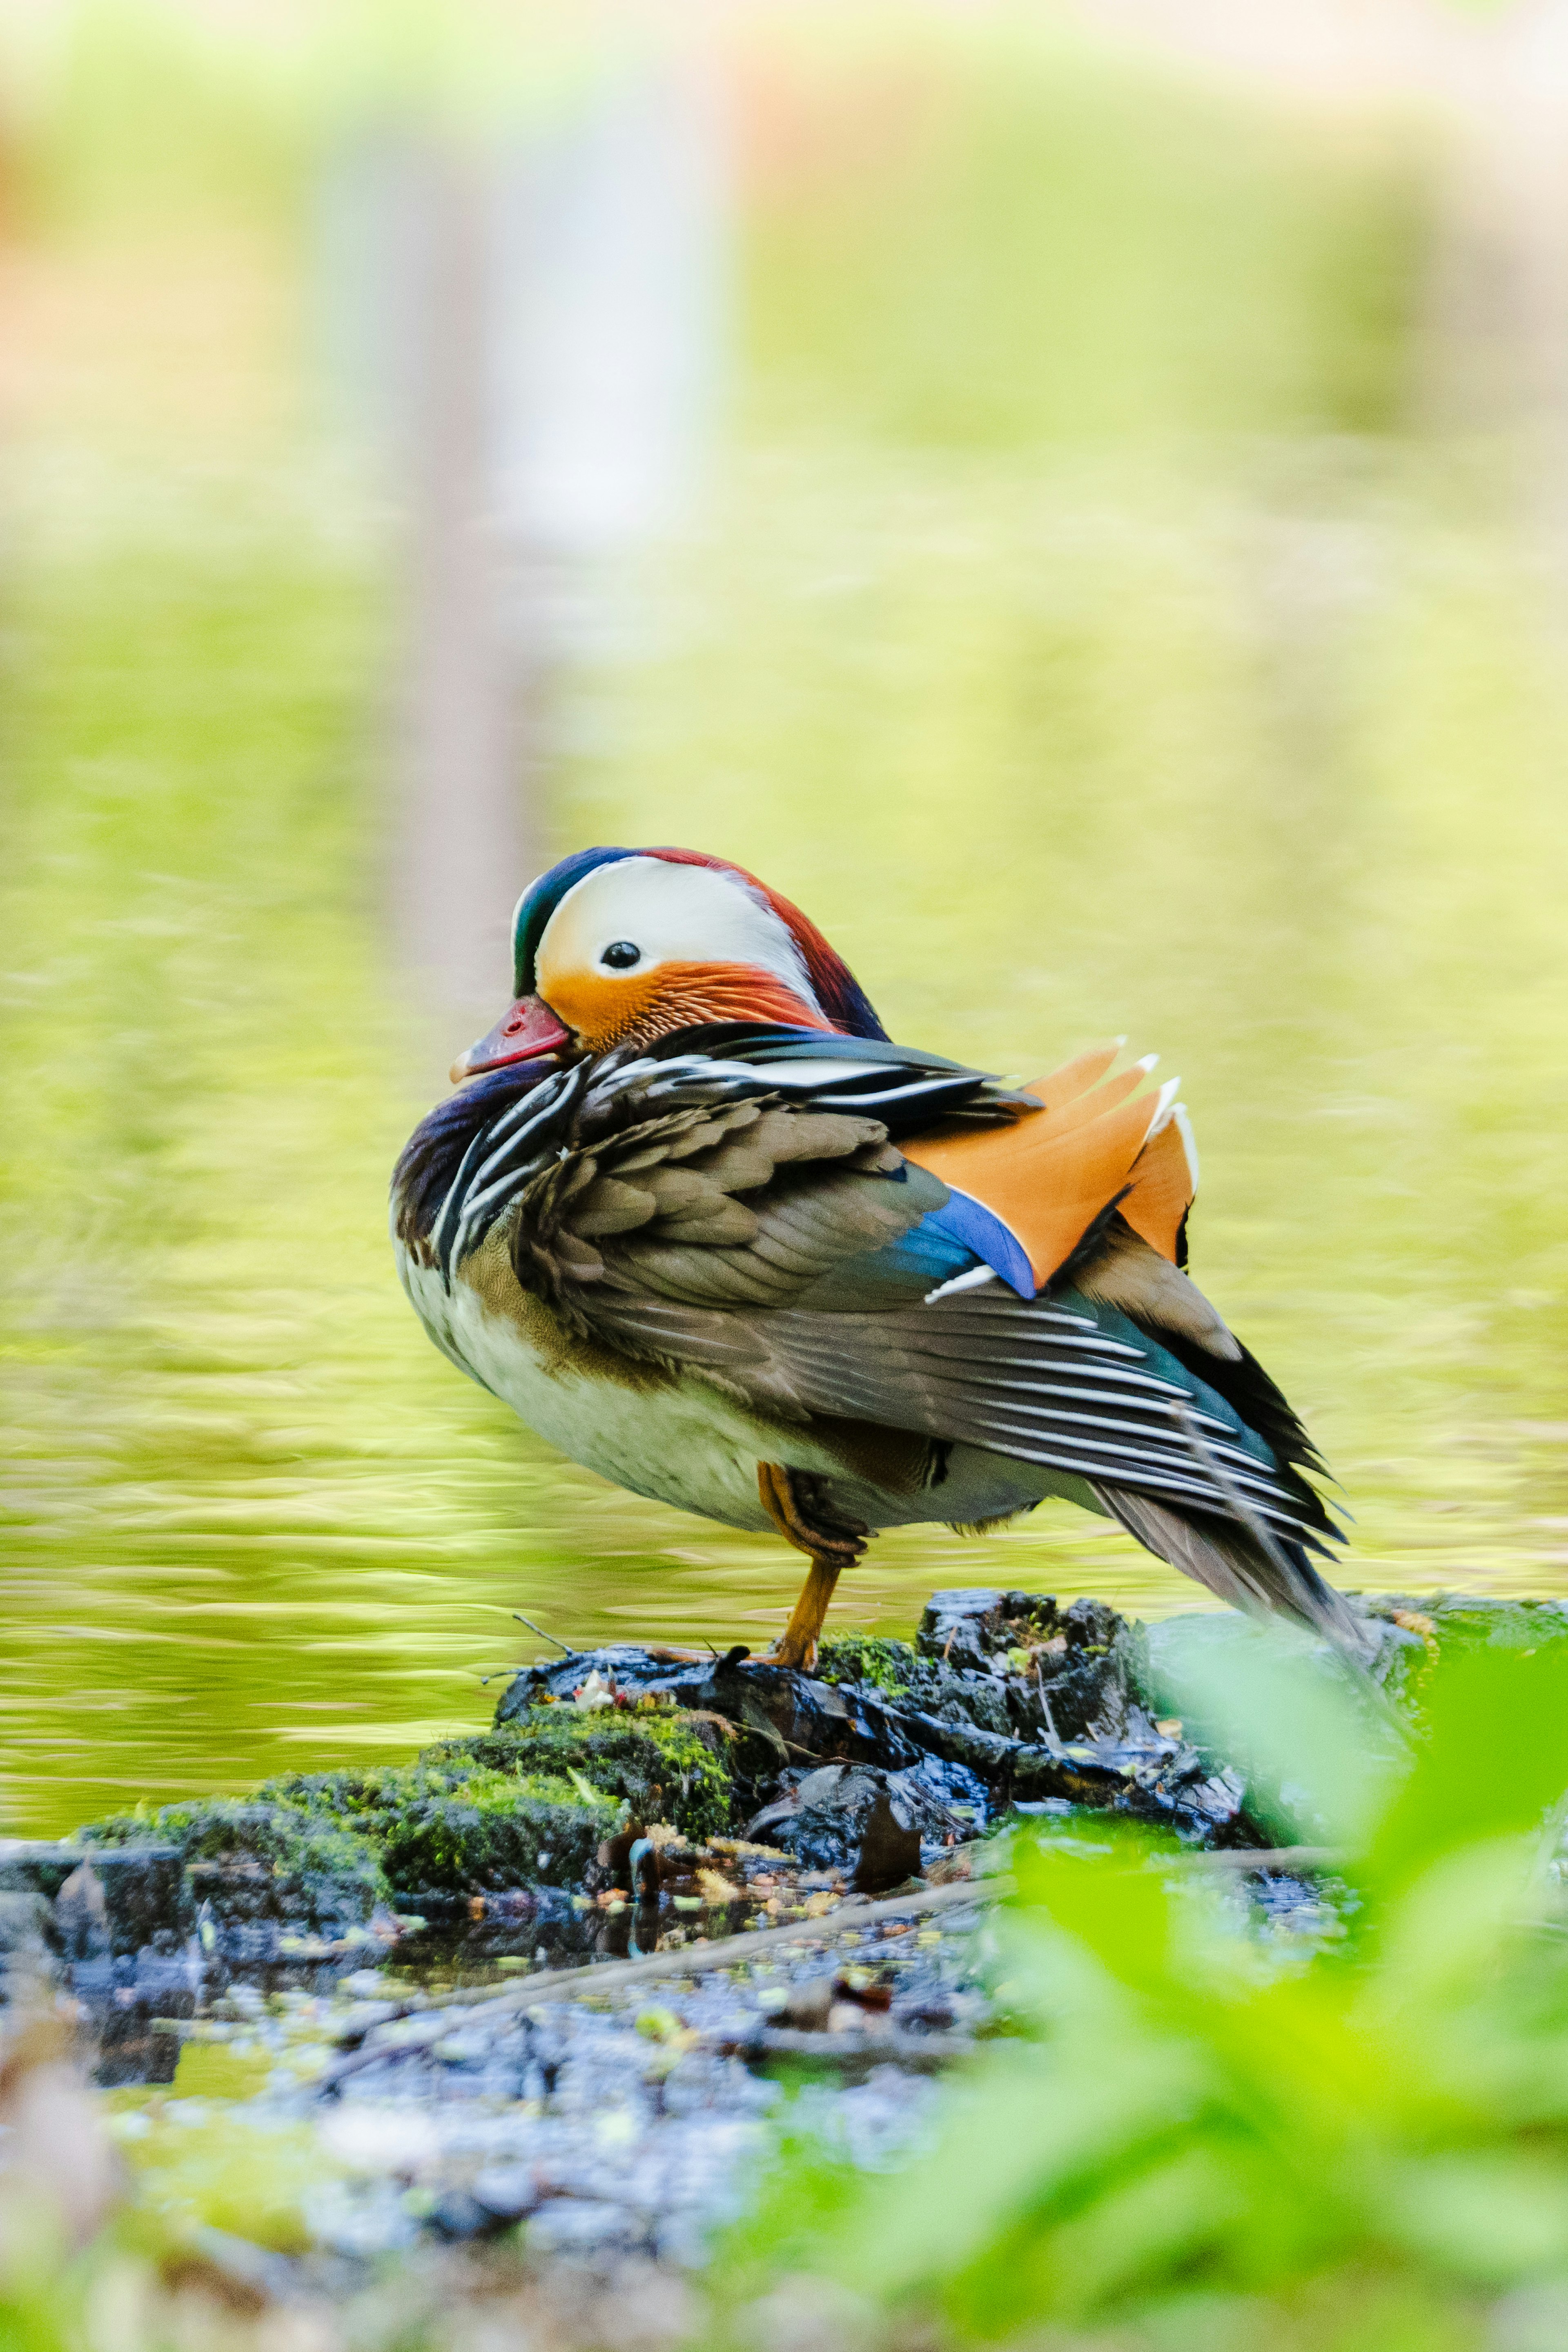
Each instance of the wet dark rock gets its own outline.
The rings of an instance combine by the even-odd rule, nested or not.
[[[849,1633],[825,1641],[817,1671],[808,1675],[736,1651],[721,1659],[690,1663],[620,1643],[524,1670],[501,1701],[497,1728],[531,1723],[583,1687],[612,1688],[628,1706],[661,1696],[683,1711],[681,1719],[718,1726],[724,1740],[717,1760],[729,1772],[732,1822],[752,1823],[782,1800],[791,1818],[805,1760],[873,1767],[885,1774],[918,1776],[927,1798],[956,1813],[941,1830],[943,1840],[976,1835],[1011,1802],[1051,1798],[1121,1811],[1171,1825],[1188,1837],[1247,1839],[1239,1787],[1223,1778],[1215,1760],[1159,1734],[1144,1698],[1146,1637],[1103,1602],[1084,1599],[1061,1611],[1051,1596],[985,1590],[935,1594],[914,1644]],[[826,1865],[854,1868],[860,1848],[838,1821],[803,1823],[791,1832]]]
[[[0,1840],[0,1890],[37,1895],[52,1905],[89,1860],[98,1890],[97,1903],[80,1882],[78,1890],[90,1910],[101,1904],[102,1948],[113,1955],[134,1954],[163,1930],[188,1934],[191,1922],[179,1844],[150,1836],[151,1822],[135,1822],[140,1835],[123,1850],[92,1851],[80,1843]]]
[[[945,1758],[928,1750],[921,1755],[911,1772],[959,1823],[958,1838],[984,1833],[997,1810],[994,1790],[983,1776],[961,1759]]]
[[[175,1857],[166,1880],[173,1900],[158,1925],[174,1925],[190,1901],[217,1940],[239,1954],[259,1958],[275,1951],[283,1929],[335,1938],[368,1921],[387,1891],[375,1853],[365,1841],[333,1824],[263,1796],[253,1800],[207,1799],[163,1807],[149,1818],[121,1815],[93,1825],[81,1835],[90,1844],[92,1866],[107,1888],[116,1877],[116,1849],[128,1849],[123,1868],[139,1872],[143,1868],[149,1834]]]
[[[615,1688],[634,1695],[668,1685],[673,1677],[704,1677],[713,1661],[694,1661],[667,1651],[633,1643],[612,1643],[586,1651],[571,1651],[563,1657],[549,1657],[517,1671],[499,1702],[496,1717],[497,1725],[510,1721],[542,1699],[571,1699],[596,1674]]]
[[[0,1960],[7,1961],[19,1955],[42,1963],[49,1957],[47,1935],[52,1924],[52,1907],[47,1897],[35,1892],[7,1891],[0,1894]]]
[[[55,1939],[63,1958],[75,1963],[112,1957],[107,1903],[101,1881],[89,1858],[83,1860],[62,1885],[52,1907]]]
[[[858,1892],[879,1895],[919,1874],[921,1865],[921,1839],[919,1825],[905,1820],[888,1791],[882,1792],[861,1825],[859,1847],[850,1884]]]
[[[1118,1738],[1125,1734],[1139,1653],[1139,1634],[1103,1602],[1080,1600],[1060,1613],[1050,1596],[984,1590],[934,1594],[914,1645],[847,1637],[824,1645],[822,1674],[854,1687],[858,1671],[898,1707],[1016,1739]]]
[[[1019,1748],[1017,1740],[979,1726],[956,1715],[941,1717],[922,1713],[909,1713],[901,1718],[902,1727],[932,1759],[965,1769],[994,1790],[1007,1785]]]
[[[429,2226],[439,2236],[452,2242],[458,2242],[494,2232],[508,2225],[467,2191],[456,2189],[437,2199],[427,2217]]]
[[[648,1949],[669,1934],[720,1935],[791,1900],[792,1872],[826,1872],[878,1894],[981,1834],[1013,1810],[1130,1814],[1202,1845],[1255,1846],[1321,1836],[1310,1790],[1279,1790],[1181,1694],[1215,1675],[1245,1675],[1268,1635],[1233,1613],[1191,1614],[1144,1629],[1099,1601],[989,1589],[934,1593],[913,1643],[855,1633],[829,1637],[811,1675],[736,1649],[699,1660],[623,1643],[525,1668],[507,1688],[491,1731],[429,1747],[407,1765],[279,1779],[248,1800],[209,1799],[107,1821],[67,1842],[0,1841],[0,1987],[52,1972],[81,2002],[99,2038],[100,2080],[170,2080],[178,2046],[165,2024],[235,1979],[322,1986],[398,1933],[388,1903],[405,1913],[399,1966],[464,1972],[521,1958],[562,1963]],[[1388,1594],[1356,1601],[1379,1643],[1373,1673],[1395,1697],[1415,1697],[1439,1651],[1481,1646],[1528,1651],[1568,1638],[1568,1602]],[[1322,1674],[1344,1687],[1343,1666],[1325,1646],[1306,1649]],[[734,1846],[741,1832],[789,1862]],[[1373,1736],[1395,1737],[1369,1700]]]
[[[14,1889],[0,1893],[0,2001],[28,2001],[58,1972],[52,1945],[52,1907],[45,1895]]]
[[[922,2031],[944,2034],[953,2029],[956,2014],[952,2000],[946,1997],[927,1992],[906,1999],[895,1999],[891,2005],[891,2014],[896,2025],[902,2031]]]
[[[731,1686],[741,1683],[763,1712],[788,1750],[841,1761],[873,1763],[896,1771],[917,1762],[919,1750],[904,1730],[900,1706],[868,1686],[839,1685],[763,1660],[737,1664],[727,1678]]]
[[[1228,1768],[1215,1768],[1193,1746],[1155,1738],[1125,1746],[1033,1748],[1020,1750],[1014,1764],[1010,1788],[1016,1802],[1058,1798],[1076,1806],[1122,1811],[1167,1826],[1186,1837],[1223,1845],[1263,1843],[1246,1815],[1246,1790],[1240,1777]]]
[[[110,1989],[83,2002],[97,2047],[92,2079],[101,2088],[134,2084],[168,2084],[175,2080],[181,2044],[174,2021],[195,2015],[195,1994],[185,1985],[170,1994],[134,1985]],[[85,1990],[79,1982],[74,1987],[79,1998]]]
[[[916,1774],[889,1772],[868,1765],[838,1763],[786,1775],[781,1796],[749,1822],[746,1836],[788,1852],[809,1869],[852,1871],[861,1889],[896,1885],[921,1869],[922,1850],[931,1856],[969,1831],[969,1825],[952,1813]]]
[[[83,2053],[99,2085],[173,2081],[180,2045],[167,2021],[194,2014],[200,1975],[188,1937],[193,1907],[176,1848],[169,1847],[105,1851],[34,1842],[5,1842],[3,1866],[7,1876],[33,1880],[31,1891],[13,1886],[0,1893],[0,1981],[5,1998],[27,1998],[41,1978],[64,1985],[76,2000]]]
[[[1005,1644],[1014,1628],[1027,1621],[1031,1596],[986,1589],[963,1589],[934,1591],[927,1604],[917,1633],[915,1647],[921,1658],[950,1665],[955,1670],[988,1670],[991,1657]],[[1037,1599],[1035,1605],[1043,1609],[1041,1632],[1048,1636],[1057,1630],[1054,1601]]]
[[[643,2244],[648,2236],[648,2223],[628,2206],[609,2200],[574,2197],[555,2199],[542,2206],[528,2224],[527,2242],[530,2253],[583,2253],[610,2245]]]

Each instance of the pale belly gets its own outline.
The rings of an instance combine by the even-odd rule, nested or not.
[[[400,1254],[400,1276],[434,1342],[462,1370],[510,1406],[527,1425],[566,1455],[623,1488],[741,1529],[764,1531],[773,1526],[758,1498],[757,1465],[764,1460],[827,1475],[841,1508],[875,1528],[921,1522],[969,1522],[1008,1515],[1057,1493],[1088,1502],[1082,1484],[973,1446],[953,1446],[942,1485],[913,1494],[895,1494],[846,1473],[840,1457],[811,1437],[810,1428],[751,1412],[726,1392],[692,1375],[675,1380],[628,1363],[608,1370],[575,1341],[542,1301],[523,1299],[519,1309],[498,1313],[461,1279],[447,1293],[437,1272],[410,1264]]]

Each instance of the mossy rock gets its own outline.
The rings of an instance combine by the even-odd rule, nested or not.
[[[464,1894],[537,1885],[578,1885],[602,1841],[618,1825],[623,1812],[615,1799],[562,1775],[500,1770],[458,1752],[460,1742],[426,1753],[412,1765],[293,1776],[268,1784],[264,1793],[356,1833],[377,1850],[386,1880],[402,1894]]]
[[[80,1832],[82,1843],[116,1848],[153,1843],[177,1846],[195,1894],[223,1924],[277,1919],[332,1937],[366,1921],[389,1891],[374,1845],[352,1829],[301,1810],[267,1790],[255,1799],[204,1798],[104,1820]]]
[[[909,1696],[918,1685],[920,1659],[912,1643],[855,1633],[829,1635],[822,1643],[816,1669],[816,1678],[833,1685],[850,1683],[864,1685],[895,1700]]]
[[[1556,1599],[1475,1596],[1453,1591],[1415,1595],[1382,1594],[1362,1598],[1361,1604],[1368,1613],[1427,1635],[1444,1651],[1502,1648],[1529,1653],[1552,1643],[1568,1640],[1568,1602]]]
[[[436,1744],[409,1764],[285,1776],[268,1782],[252,1800],[209,1799],[108,1820],[81,1833],[99,1844],[174,1843],[194,1876],[193,1890],[223,1921],[278,1918],[332,1936],[363,1921],[387,1895],[460,1895],[534,1885],[580,1886],[602,1843],[626,1821],[670,1821],[697,1841],[730,1827],[734,1809],[722,1727],[665,1704],[588,1714],[563,1703],[537,1706],[502,1729]]]
[[[538,1703],[520,1717],[492,1730],[424,1750],[422,1765],[460,1765],[531,1778],[547,1774],[574,1784],[573,1776],[626,1805],[629,1817],[643,1823],[668,1820],[696,1843],[723,1832],[733,1822],[731,1776],[726,1760],[731,1738],[718,1722],[668,1706],[584,1712],[568,1702]]]

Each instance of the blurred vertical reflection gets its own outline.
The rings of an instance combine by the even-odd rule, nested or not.
[[[728,353],[729,187],[718,80],[703,57],[662,47],[634,58],[613,53],[561,101],[527,106],[464,130],[410,127],[352,131],[324,173],[321,240],[326,334],[352,415],[376,437],[385,487],[403,522],[405,639],[395,688],[397,795],[391,895],[397,948],[442,1069],[470,1024],[489,1024],[507,977],[510,900],[545,856],[565,672],[637,632],[627,601],[627,566],[640,547],[689,523],[708,469]]]

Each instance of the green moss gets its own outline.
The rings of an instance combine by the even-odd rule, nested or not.
[[[1458,1591],[1433,1594],[1379,1596],[1371,1602],[1373,1613],[1391,1619],[1428,1621],[1436,1642],[1444,1651],[1499,1648],[1531,1653],[1546,1644],[1568,1639],[1568,1611],[1561,1601],[1468,1595]]]
[[[84,1843],[114,1847],[149,1843],[177,1845],[186,1868],[195,1870],[194,1891],[226,1923],[264,1918],[288,1919],[319,1933],[334,1935],[366,1919],[388,1891],[374,1844],[352,1823],[311,1814],[268,1788],[255,1799],[205,1798],[106,1819],[80,1832]]]
[[[498,1778],[492,1786],[477,1778],[447,1793],[426,1797],[400,1819],[383,1853],[386,1874],[400,1889],[464,1892],[518,1886],[521,1883],[579,1885],[602,1841],[620,1822],[620,1809],[612,1803],[552,1802],[521,1792],[517,1783]]]
[[[620,1820],[620,1808],[612,1797],[558,1774],[501,1769],[459,1753],[453,1748],[427,1750],[412,1765],[293,1776],[268,1784],[264,1794],[357,1833],[376,1847],[386,1879],[402,1892],[464,1893],[534,1884],[578,1885],[601,1842]]]
[[[604,1839],[627,1818],[673,1821],[689,1834],[702,1838],[726,1827],[731,1816],[730,1780],[719,1752],[724,1734],[670,1707],[593,1716],[567,1706],[540,1706],[515,1727],[426,1748],[411,1764],[285,1776],[266,1783],[254,1800],[204,1800],[114,1818],[82,1833],[106,1845],[154,1841],[177,1843],[187,1864],[225,1864],[195,1887],[225,1918],[279,1917],[332,1933],[363,1919],[388,1895],[463,1894],[529,1885],[579,1885]]]
[[[635,1821],[669,1820],[695,1841],[721,1832],[731,1825],[732,1804],[723,1730],[671,1706],[584,1713],[569,1704],[538,1704],[517,1719],[493,1730],[426,1750],[422,1763],[458,1762],[517,1775],[548,1774],[568,1779],[574,1774],[626,1804]]]
[[[908,1696],[917,1659],[911,1643],[853,1633],[829,1636],[822,1643],[816,1671],[818,1678],[830,1684],[863,1682],[892,1697]]]

